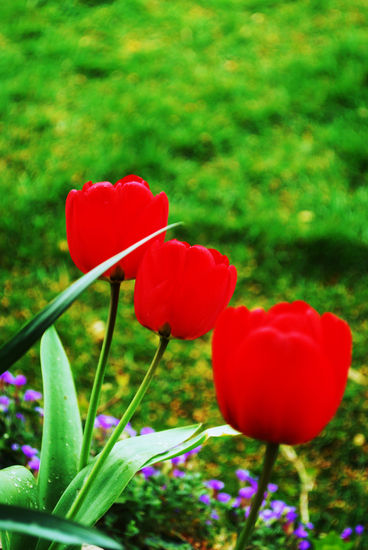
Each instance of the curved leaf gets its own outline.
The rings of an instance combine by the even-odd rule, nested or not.
[[[42,538],[67,544],[78,544],[87,543],[100,546],[112,550],[121,550],[122,546],[116,541],[94,529],[84,527],[76,523],[44,512],[31,510],[15,506],[8,506],[0,504],[0,529],[20,533],[26,533],[35,537]],[[29,550],[29,546],[26,543],[21,550]],[[10,549],[13,550],[13,545]]]
[[[41,460],[38,481],[40,508],[51,511],[65,489],[78,472],[78,463],[82,440],[82,428],[74,382],[68,359],[54,327],[50,327],[41,338],[41,362],[44,397],[44,422],[41,453]]]
[[[23,466],[17,465],[0,470],[0,505],[13,505],[20,506],[24,509],[38,509],[38,503],[36,481],[32,473]],[[24,535],[12,534],[5,531],[1,535],[2,544],[5,549],[18,550],[22,550],[25,548],[31,550],[35,547],[36,539]],[[8,528],[0,526],[0,528],[5,530]]]
[[[80,278],[61,293],[30,321],[8,342],[0,348],[0,363],[2,372],[6,370],[22,356],[32,346],[48,327],[52,325],[55,321],[74,301],[80,294],[109,268],[126,256],[141,246],[161,233],[180,224],[174,223],[163,228],[153,233],[129,247],[122,252],[105,261]]]

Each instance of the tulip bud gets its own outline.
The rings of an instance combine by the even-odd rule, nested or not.
[[[175,240],[160,244],[155,243],[147,252],[143,259],[137,276],[134,297],[136,315],[139,322],[144,326],[164,336],[170,336],[183,339],[194,339],[206,333],[214,327],[217,318],[220,313],[227,305],[233,294],[236,283],[236,270],[234,266],[230,265],[227,257],[222,255],[217,251],[197,245],[192,247],[185,243]]]

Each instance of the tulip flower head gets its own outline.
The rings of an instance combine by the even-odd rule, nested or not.
[[[346,384],[348,371],[351,361],[351,333],[348,324],[329,312],[321,316],[305,302],[297,301],[292,303],[280,303],[266,312],[262,309],[250,311],[245,307],[229,308],[220,315],[215,328],[212,344],[214,379],[219,407],[225,419],[232,427],[250,437],[271,443],[296,444],[306,442],[317,436],[335,414],[342,398]]]
[[[139,322],[144,326],[165,336],[170,336],[183,339],[194,339],[205,334],[214,327],[217,318],[220,313],[227,305],[233,294],[236,283],[236,270],[234,266],[230,265],[227,257],[222,255],[216,250],[197,245],[193,246],[177,240],[172,240],[162,244],[154,243],[145,254],[137,275],[134,298],[136,315]]]
[[[72,259],[76,265],[82,272],[86,273],[99,264],[157,230],[167,225],[168,213],[168,200],[166,194],[162,192],[155,196],[151,192],[148,183],[138,176],[130,175],[118,180],[113,186],[110,182],[86,183],[81,190],[73,190],[68,194],[66,202],[66,227],[68,244]],[[152,240],[145,244],[124,258],[116,265],[105,272],[104,277],[113,280],[134,279],[144,253],[152,244]],[[164,233],[153,239],[159,242],[164,241]]]

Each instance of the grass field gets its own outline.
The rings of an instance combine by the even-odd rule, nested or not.
[[[319,529],[341,529],[348,524],[366,523],[368,446],[367,425],[368,403],[368,145],[368,6],[365,0],[210,0],[201,3],[190,0],[64,0],[14,0],[0,3],[0,235],[1,341],[5,341],[28,319],[79,275],[68,254],[65,233],[64,207],[67,191],[88,181],[114,181],[132,172],[148,180],[154,193],[164,190],[170,199],[170,222],[181,220],[186,224],[170,235],[222,250],[238,268],[238,283],[232,304],[269,307],[279,300],[305,299],[320,312],[331,310],[350,322],[354,336],[354,369],[362,375],[360,383],[349,379],[344,401],[334,422],[312,443],[298,449],[317,481],[311,497],[312,518]],[[210,360],[210,335],[195,342],[172,342],[158,376],[136,418],[136,425],[170,426],[195,420],[211,425],[221,422],[214,396]],[[132,303],[132,283],[125,284],[104,392],[106,401],[112,400],[108,412],[118,415],[140,380],[153,353],[156,339],[135,321]],[[82,396],[81,405],[84,411],[101,341],[98,321],[106,319],[109,287],[102,281],[95,284],[56,324],[68,351]],[[226,478],[234,464],[258,469],[260,445],[244,440],[212,443],[204,452],[208,473]],[[297,504],[297,476],[281,458],[274,477],[291,503]],[[37,345],[15,366],[40,387],[39,353]]]

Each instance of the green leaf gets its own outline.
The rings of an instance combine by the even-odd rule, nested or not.
[[[353,548],[354,544],[352,541],[348,541],[342,540],[340,536],[335,532],[330,532],[324,537],[317,540],[313,540],[313,548],[316,550],[348,550]]]
[[[69,362],[55,328],[51,327],[46,331],[41,340],[41,362],[44,398],[44,422],[41,453],[41,461],[38,481],[40,508],[51,511],[63,492],[78,472],[78,464],[82,440],[82,428],[74,382]]]
[[[213,437],[236,436],[241,435],[241,433],[235,430],[230,425],[223,425],[207,429],[199,433],[194,434],[194,436],[168,451],[153,457],[147,461],[144,465],[146,467],[162,461],[171,459],[181,455],[195,448],[200,445],[203,445],[209,438]]]
[[[48,327],[52,325],[55,321],[75,300],[79,295],[109,268],[135,250],[161,233],[180,224],[174,223],[163,228],[153,233],[129,247],[120,253],[105,261],[80,278],[61,293],[30,321],[8,342],[0,348],[0,364],[3,372],[7,369],[29,350],[28,349],[32,346]]]
[[[22,466],[17,465],[0,470],[0,505],[11,505],[20,506],[24,509],[38,509],[38,496],[37,492],[36,481],[33,475],[29,470]],[[1,536],[2,544],[4,549],[18,550],[25,550],[23,549],[32,550],[35,546],[36,540],[27,536],[8,533],[7,531],[4,531]],[[8,528],[0,525],[0,529],[5,530]]]
[[[111,538],[94,529],[88,528],[75,523],[44,512],[31,510],[15,506],[8,506],[0,504],[0,529],[20,533],[26,533],[35,537],[41,538],[68,544],[78,544],[87,543],[108,549],[115,550],[121,550],[122,546]],[[31,548],[27,545],[23,545],[22,550],[28,550]],[[13,544],[10,549],[13,550]]]

